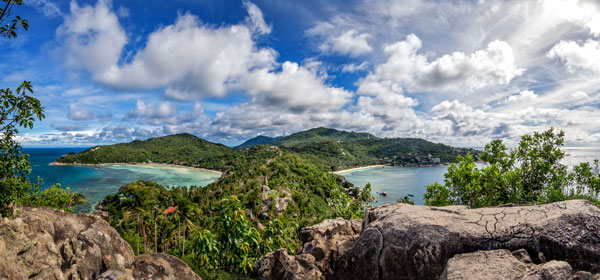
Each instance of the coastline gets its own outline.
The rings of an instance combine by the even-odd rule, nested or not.
[[[331,172],[334,174],[341,175],[343,174],[341,173],[345,173],[359,170],[375,168],[380,167],[384,167],[389,166],[391,165],[371,165],[367,166],[359,167],[354,168],[341,170]]]
[[[204,168],[188,166],[179,165],[175,164],[161,163],[134,163],[136,162],[128,163],[104,163],[96,164],[74,163],[62,163],[54,161],[49,165],[62,166],[99,166],[122,165],[130,165],[153,166],[168,166],[172,167],[185,168],[197,170],[204,171],[216,174],[222,177],[223,172]]]

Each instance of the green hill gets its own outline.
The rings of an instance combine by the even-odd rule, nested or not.
[[[361,166],[380,164],[397,165],[411,165],[418,166],[454,162],[457,155],[464,155],[468,152],[476,155],[480,152],[470,149],[454,148],[443,144],[439,144],[416,138],[380,138],[368,133],[361,133],[341,131],[323,127],[312,129],[276,139],[269,143],[294,152],[320,166],[325,170],[337,170]]]
[[[244,150],[250,147],[267,144],[278,146],[283,150],[293,152],[315,164],[323,170],[330,171],[376,164],[397,165],[411,165],[418,166],[454,162],[457,155],[464,155],[468,152],[478,154],[475,150],[455,148],[442,144],[433,143],[422,139],[410,138],[380,138],[367,133],[349,132],[326,128],[316,128],[283,137],[274,138],[261,136],[249,140],[235,149],[229,148],[223,145],[210,142],[189,134],[179,134],[120,144],[94,147],[78,154],[69,154],[58,159],[57,162],[68,164],[135,163],[153,162],[158,163],[168,163],[226,171],[231,168],[230,162],[243,158]]]
[[[277,145],[289,147],[294,146],[301,144],[316,143],[332,141],[335,142],[343,142],[359,140],[366,139],[378,139],[378,138],[368,133],[363,133],[349,132],[328,128],[320,127],[292,134],[288,136],[282,138],[274,142]]]
[[[371,198],[369,191],[361,191],[342,177],[325,171],[294,153],[262,145],[246,149],[226,163],[231,169],[215,182],[204,187],[179,188],[167,189],[152,182],[140,181],[121,187],[118,194],[107,196],[98,207],[112,226],[140,253],[163,252],[183,258],[207,279],[214,278],[223,279],[222,275],[210,277],[211,272],[217,270],[243,274],[251,272],[258,257],[268,252],[282,248],[294,251],[300,244],[299,231],[302,227],[320,222],[324,219],[340,217],[357,218],[362,216],[362,209]],[[177,206],[170,215],[167,208]]]
[[[187,133],[179,134],[144,140],[136,140],[131,142],[105,146],[98,146],[76,154],[70,153],[56,160],[59,163],[71,164],[76,163],[88,164],[111,163],[142,163],[146,162],[161,163],[170,163],[214,169],[222,170],[224,165],[225,157],[230,154],[233,150],[223,145],[210,142]]]
[[[252,138],[237,146],[234,148],[239,149],[246,148],[254,146],[266,144],[270,144],[276,142],[282,138],[283,137],[273,137],[263,136],[262,135]]]

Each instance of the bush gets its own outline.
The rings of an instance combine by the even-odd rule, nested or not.
[[[575,166],[573,172],[569,174],[566,166],[559,162],[565,156],[560,148],[564,142],[564,135],[562,131],[555,133],[553,128],[541,133],[536,132],[532,135],[524,135],[516,148],[512,150],[508,150],[501,140],[494,140],[485,146],[481,159],[484,164],[484,168],[477,168],[474,159],[471,155],[457,157],[459,164],[451,164],[448,168],[443,185],[437,183],[427,186],[427,191],[424,196],[426,205],[440,206],[456,204],[465,205],[473,208],[510,203],[524,204],[529,203],[539,203],[559,201],[572,198],[584,198],[595,201],[600,191],[600,180],[598,176],[598,160],[593,167],[585,162]]]

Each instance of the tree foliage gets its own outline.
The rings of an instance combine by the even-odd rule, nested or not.
[[[202,274],[218,271],[240,274],[250,274],[257,258],[271,251],[284,248],[293,253],[300,244],[299,231],[302,227],[317,223],[325,219],[338,217],[355,218],[361,217],[364,208],[371,199],[370,187],[357,188],[340,176],[321,170],[317,166],[293,153],[264,146],[257,146],[239,152],[238,156],[227,163],[231,168],[217,181],[204,187],[175,188],[167,189],[152,182],[140,181],[121,187],[118,194],[108,196],[96,209],[105,209],[109,223],[129,242],[136,253],[153,252],[165,252],[180,257],[185,260]],[[176,206],[176,210],[164,212]]]
[[[30,81],[24,81],[14,91],[9,88],[0,89],[0,214],[14,216],[18,204],[23,203],[49,206],[68,210],[85,199],[77,193],[71,193],[68,189],[64,190],[58,185],[42,191],[40,187],[41,183],[40,179],[36,184],[29,182],[26,176],[32,171],[28,156],[22,149],[16,138],[20,129],[32,129],[35,119],[40,120],[44,118],[43,108],[40,101],[33,96],[33,87]],[[0,28],[0,34],[8,39],[17,37],[17,30],[21,28],[28,30],[28,21],[16,15],[10,22]],[[4,4],[0,9],[0,25],[11,18],[14,5],[22,5],[22,0],[3,0]]]
[[[478,169],[472,155],[458,156],[458,164],[451,164],[448,168],[443,185],[437,183],[427,186],[427,191],[424,197],[427,205],[441,206],[455,204],[467,205],[474,208],[511,203],[540,203],[558,201],[573,198],[586,198],[592,200],[596,200],[600,191],[600,180],[598,176],[598,160],[593,167],[587,162],[581,163],[573,168],[573,172],[569,173],[567,167],[559,161],[566,155],[560,149],[564,142],[564,132],[551,129],[544,132],[536,132],[531,135],[524,135],[516,148],[508,150],[501,140],[494,140],[485,146],[485,151],[480,155],[484,166]]]

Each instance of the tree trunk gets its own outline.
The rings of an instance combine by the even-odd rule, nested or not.
[[[140,232],[140,225],[139,212],[137,215],[137,234],[140,238],[141,237]],[[139,240],[136,240],[136,243],[137,255],[139,255]]]
[[[183,235],[183,241],[182,254],[182,258],[185,254],[185,244],[186,238],[185,236],[186,232],[186,228],[188,227],[184,226]]]
[[[154,223],[155,230],[154,233],[154,239],[155,243],[154,250],[156,254],[158,252],[157,241],[157,229],[156,218],[155,216]]]

